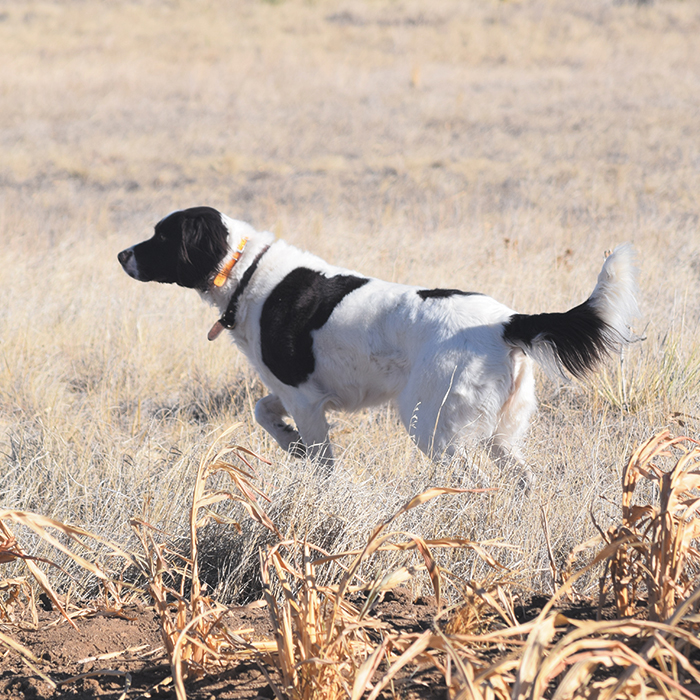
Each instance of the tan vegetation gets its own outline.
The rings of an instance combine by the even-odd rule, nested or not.
[[[272,554],[261,567],[258,553],[282,540],[297,542],[295,572],[304,574],[304,545],[332,554],[362,551],[375,523],[383,523],[416,495],[435,487],[473,490],[403,512],[400,527],[427,542],[456,537],[482,548],[431,547],[448,604],[471,595],[475,636],[483,635],[494,614],[508,626],[507,591],[597,596],[601,568],[584,566],[575,581],[566,574],[570,553],[597,535],[604,537],[615,599],[623,616],[640,594],[652,596],[650,619],[628,624],[657,644],[638,658],[610,641],[622,627],[584,629],[603,644],[582,652],[577,638],[553,636],[563,623],[553,612],[519,635],[541,675],[516,675],[517,657],[509,657],[500,696],[533,694],[571,655],[579,684],[600,657],[637,669],[666,654],[659,668],[685,668],[662,639],[686,640],[672,614],[693,591],[697,569],[685,558],[667,580],[655,578],[667,552],[648,549],[667,525],[689,522],[679,541],[692,551],[695,483],[684,465],[675,474],[690,485],[670,507],[668,476],[622,467],[638,446],[664,429],[696,437],[700,423],[700,202],[700,52],[700,12],[693,2],[507,2],[362,0],[84,3],[0,0],[0,505],[6,517],[0,539],[4,604],[29,611],[36,592],[25,567],[32,561],[62,606],[104,595],[112,602],[132,595],[134,555],[149,543],[187,559],[192,535],[190,514],[199,465],[218,434],[237,423],[232,441],[264,457],[256,485],[271,501],[263,510],[278,532],[246,514],[241,501],[225,499],[197,533],[199,579],[213,606],[254,601],[271,585],[280,605],[299,606],[299,591],[286,598]],[[205,341],[213,317],[192,292],[131,281],[117,266],[116,252],[149,234],[154,223],[171,209],[205,203],[273,232],[338,264],[396,281],[483,291],[523,312],[559,310],[584,300],[606,250],[627,239],[636,246],[640,271],[640,342],[586,383],[537,382],[541,404],[525,453],[539,480],[528,494],[476,449],[468,463],[437,469],[410,444],[390,407],[334,417],[333,437],[341,457],[331,480],[320,484],[311,469],[279,452],[252,420],[252,407],[263,389],[232,346]],[[502,629],[492,638],[439,648],[448,683],[456,696],[496,673],[477,659],[463,660],[474,643],[506,648]],[[401,550],[385,550],[362,564],[367,581],[402,566],[419,567],[410,584],[415,594],[434,591],[434,580]],[[304,603],[311,612],[340,580],[338,570],[324,564]],[[78,560],[62,549],[89,532],[95,556]],[[475,605],[486,580],[502,615]],[[113,571],[115,548],[132,558],[120,578]],[[641,675],[635,670],[616,693],[632,695]],[[509,572],[501,579],[481,553],[497,559]],[[65,571],[47,570],[40,558],[59,562]],[[56,543],[42,536],[60,524]],[[229,477],[212,473],[211,489]]]

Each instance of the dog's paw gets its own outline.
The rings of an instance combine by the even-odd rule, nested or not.
[[[300,438],[295,441],[290,443],[287,449],[288,453],[293,457],[299,459],[304,459],[308,456],[308,451],[305,445]]]
[[[528,467],[524,465],[519,474],[517,480],[517,484],[520,490],[526,495],[530,493],[536,482],[536,478],[532,470]]]

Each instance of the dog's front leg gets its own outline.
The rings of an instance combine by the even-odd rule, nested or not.
[[[309,457],[326,469],[330,469],[334,463],[332,449],[328,436],[329,427],[322,408],[304,409],[298,407],[294,409],[292,415],[299,429],[297,430],[283,419],[291,414],[284,406],[278,396],[271,394],[257,401],[255,408],[255,417],[257,422],[266,429],[282,448],[297,458]]]
[[[323,408],[319,406],[312,409],[293,409],[292,414],[301,435],[308,456],[322,467],[323,471],[327,473],[332,469],[334,462],[333,453],[328,434],[329,428]]]
[[[257,401],[255,408],[255,419],[276,441],[283,449],[296,457],[301,458],[306,455],[306,449],[297,430],[282,418],[289,415],[278,396],[271,394]]]

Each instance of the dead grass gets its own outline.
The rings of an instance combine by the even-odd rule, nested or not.
[[[698,8],[693,2],[620,3],[598,0],[577,9],[564,2],[363,2],[117,2],[90,7],[78,2],[0,2],[0,499],[2,505],[0,614],[5,629],[30,623],[41,591],[73,619],[98,605],[112,609],[135,595],[140,571],[157,603],[176,679],[222,668],[234,657],[278,659],[277,693],[310,697],[322,686],[349,697],[375,696],[409,660],[437,665],[453,698],[554,697],[688,697],[700,681],[689,658],[697,659],[696,458],[692,443],[648,438],[667,429],[696,437],[700,426],[700,378],[697,331],[700,315]],[[390,408],[333,418],[341,459],[331,481],[320,483],[308,466],[285,457],[252,422],[252,406],[264,389],[231,346],[205,342],[211,315],[183,290],[136,284],[121,272],[114,257],[170,210],[199,203],[210,204],[350,268],[397,281],[483,291],[523,312],[564,309],[590,293],[605,250],[630,239],[639,253],[643,340],[585,385],[538,380],[541,405],[525,452],[539,480],[527,495],[476,448],[467,463],[438,469],[415,451]],[[402,638],[376,625],[340,588],[363,585],[367,601],[399,578],[417,593],[437,590],[447,603],[469,602],[442,627]],[[613,595],[620,616],[644,613],[640,619],[579,622],[546,608],[536,621],[517,623],[512,596],[544,591],[563,597]],[[227,603],[257,601],[266,591],[278,637],[258,646],[221,622]],[[434,489],[491,489],[430,500],[390,521],[402,532],[368,556],[368,525],[388,522],[415,494]],[[219,433],[236,423],[240,452],[207,453]],[[255,485],[272,500],[264,510],[244,462],[248,450],[266,456]],[[2,631],[0,641],[44,674],[38,662]],[[626,469],[623,457],[641,446]]]

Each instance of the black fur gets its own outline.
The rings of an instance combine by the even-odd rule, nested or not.
[[[228,250],[227,238],[228,232],[218,211],[209,207],[196,207],[172,213],[156,224],[154,237],[120,253],[118,257],[121,264],[125,265],[132,255],[136,256],[140,281],[174,283],[187,288],[204,289]]]
[[[279,380],[285,384],[296,387],[305,381],[315,370],[312,332],[322,327],[328,320],[336,306],[349,294],[367,283],[370,279],[349,275],[338,275],[329,277],[308,268],[301,267],[293,270],[274,288],[264,303],[260,319],[262,360]]]
[[[574,376],[580,379],[611,351],[618,348],[619,340],[613,330],[599,317],[588,300],[582,304],[564,313],[545,313],[533,315],[514,314],[504,326],[503,337],[506,342],[517,345],[522,344],[529,348],[537,336],[553,345],[558,361]]]
[[[471,295],[480,294],[475,292],[467,292],[456,289],[449,289],[438,288],[434,289],[424,289],[416,291],[418,295],[422,300],[433,299],[439,299],[448,298],[455,295],[469,296]]]

